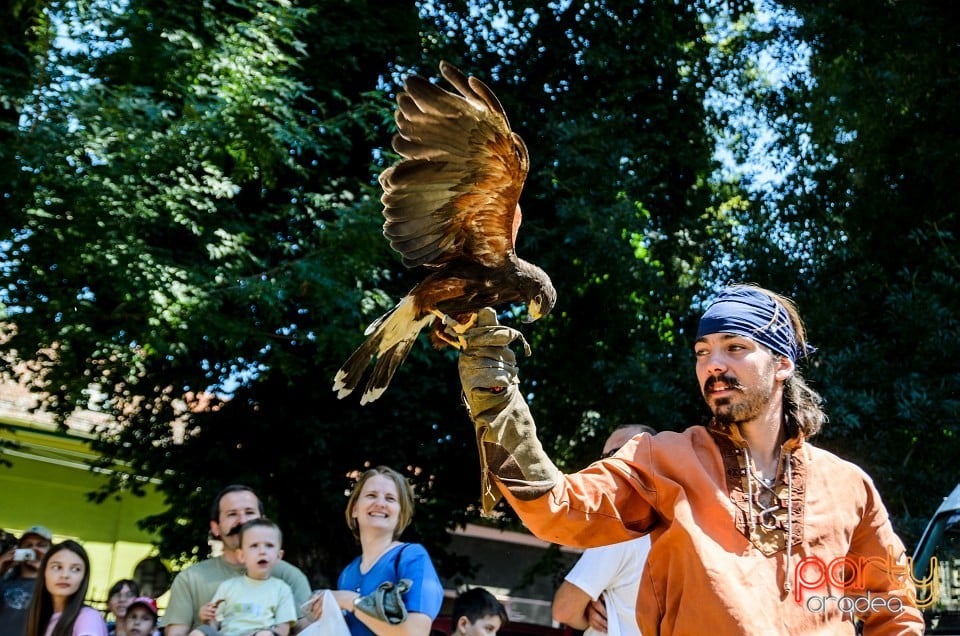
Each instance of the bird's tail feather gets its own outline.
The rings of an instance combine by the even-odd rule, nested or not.
[[[375,355],[381,334],[367,338],[351,355],[338,371],[334,379],[333,390],[337,392],[338,399],[342,399],[351,393],[359,384],[370,361]]]
[[[380,354],[377,359],[360,401],[361,405],[371,402],[379,398],[386,390],[394,374],[408,354],[415,341],[415,338],[399,342],[389,350]]]
[[[337,397],[341,399],[350,394],[359,384],[366,368],[371,360],[376,358],[376,363],[361,397],[361,405],[371,402],[382,396],[394,374],[409,352],[422,328],[432,323],[435,318],[431,313],[418,319],[412,296],[406,296],[394,307],[371,324],[364,332],[367,338],[348,359],[334,377],[333,391],[337,391]]]

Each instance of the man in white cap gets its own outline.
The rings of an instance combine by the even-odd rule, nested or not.
[[[40,561],[51,547],[52,532],[43,525],[35,525],[23,532],[15,548],[0,555],[0,628],[0,636],[23,636],[27,614],[35,585],[35,580],[39,573]]]

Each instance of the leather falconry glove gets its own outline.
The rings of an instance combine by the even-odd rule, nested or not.
[[[358,598],[355,602],[355,609],[392,625],[400,624],[407,618],[408,613],[401,595],[407,592],[414,583],[409,579],[401,579],[395,584],[390,581],[383,582],[370,594]]]
[[[549,491],[561,478],[560,472],[545,453],[536,435],[535,423],[519,389],[516,356],[509,345],[518,339],[523,345],[526,356],[531,354],[530,348],[520,331],[499,324],[493,308],[484,308],[478,314],[476,325],[462,334],[468,344],[459,355],[459,371],[465,404],[473,421],[480,455],[482,490],[481,494],[483,515],[489,514],[501,496],[498,485],[490,480],[491,474],[517,498],[525,500],[535,499]]]

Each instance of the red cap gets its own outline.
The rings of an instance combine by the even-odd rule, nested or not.
[[[157,606],[155,600],[150,597],[142,596],[135,598],[128,603],[127,610],[128,613],[134,606],[139,605],[145,606],[153,615],[156,620],[158,613]]]

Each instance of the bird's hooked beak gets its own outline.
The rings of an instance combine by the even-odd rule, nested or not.
[[[542,308],[543,298],[539,293],[535,298],[528,302],[527,307],[528,311],[527,316],[522,319],[523,323],[528,324],[537,320],[543,316]]]

